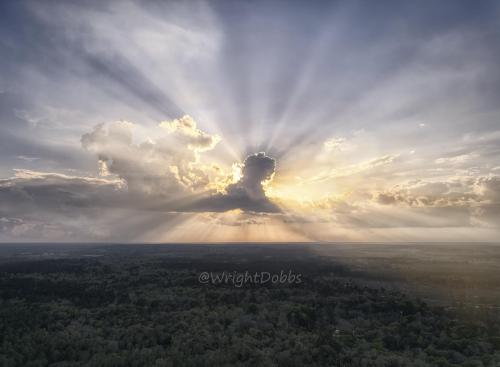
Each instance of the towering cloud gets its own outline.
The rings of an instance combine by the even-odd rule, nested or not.
[[[107,127],[99,124],[92,132],[82,136],[81,141],[83,147],[98,156],[100,173],[104,175],[109,173],[117,175],[124,180],[130,192],[152,195],[162,195],[171,196],[182,192],[187,193],[204,188],[209,182],[208,175],[203,166],[199,164],[199,153],[213,149],[220,139],[217,135],[210,135],[198,129],[195,121],[187,115],[169,122],[161,122],[160,127],[168,131],[155,140],[147,140],[138,144],[134,144],[132,136],[133,124],[125,121],[114,122]]]
[[[276,163],[274,159],[267,156],[263,151],[249,156],[245,159],[242,171],[242,178],[238,183],[231,185],[227,188],[228,195],[234,195],[238,196],[245,195],[254,200],[261,200],[265,199],[265,195],[262,184],[266,181],[270,180],[275,173]]]
[[[268,156],[263,152],[259,152],[248,156],[243,163],[242,174],[241,179],[237,182],[228,186],[223,194],[218,194],[208,198],[201,199],[193,204],[193,209],[205,211],[225,211],[235,209],[241,209],[246,211],[259,212],[280,212],[278,206],[272,202],[266,197],[263,185],[265,182],[271,180],[275,172],[276,167],[276,163],[274,159]]]

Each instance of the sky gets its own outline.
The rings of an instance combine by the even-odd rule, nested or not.
[[[500,241],[500,3],[496,1],[220,1],[0,1],[0,242],[227,242],[348,241],[353,242]]]

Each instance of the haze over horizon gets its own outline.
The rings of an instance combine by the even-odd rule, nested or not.
[[[290,242],[299,241],[399,242],[444,241],[457,242],[500,241],[500,3],[494,1],[450,1],[327,1],[310,3],[290,1],[213,2],[65,1],[4,1],[0,7],[0,242]]]

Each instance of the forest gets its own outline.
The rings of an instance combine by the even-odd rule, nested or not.
[[[186,250],[180,247],[162,249],[117,247],[85,248],[75,252],[63,253],[58,249],[42,253],[3,254],[0,263],[0,366],[4,367],[149,366],[284,366],[441,366],[500,367],[500,318],[494,310],[477,312],[473,309],[452,309],[428,304],[419,297],[396,290],[359,284],[345,266],[294,251],[256,249],[242,251]],[[301,282],[273,284],[246,284],[238,288],[229,283],[203,285],[199,280],[200,272],[265,271],[277,273],[290,270],[303,276]]]

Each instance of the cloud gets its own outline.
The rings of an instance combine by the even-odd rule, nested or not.
[[[470,161],[479,157],[479,154],[472,152],[473,153],[462,154],[446,157],[437,158],[435,161],[436,164],[451,166],[459,165],[470,162]]]
[[[497,228],[500,221],[500,176],[492,174],[475,177],[471,176],[457,176],[432,180],[412,180],[382,189],[370,186],[353,188],[344,194],[330,195],[314,199],[301,201],[298,197],[293,201],[288,200],[281,205],[285,208],[286,222],[295,223],[328,223],[337,228],[459,228],[480,229]]]
[[[25,170],[15,170],[15,176],[5,179],[0,179],[0,200],[2,204],[0,211],[0,216],[24,215],[39,209],[65,211],[70,211],[75,208],[100,207],[106,207],[112,202],[119,199],[117,195],[122,190],[123,184],[122,180],[112,179],[72,176],[54,173],[48,173]]]
[[[28,162],[33,162],[40,159],[41,158],[35,157],[26,156],[22,155],[20,155],[16,157],[17,159],[22,160]]]
[[[25,170],[15,170],[15,176],[0,180],[0,238],[16,239],[20,238],[38,241],[42,240],[67,239],[76,237],[90,239],[94,238],[96,224],[88,225],[90,221],[104,218],[103,212],[121,207],[126,193],[123,189],[123,181],[116,179],[72,176],[55,173],[48,173]]]
[[[235,209],[222,213],[213,212],[207,213],[201,216],[201,220],[206,222],[210,224],[224,226],[236,227],[252,225],[264,225],[269,223],[272,218],[276,214],[265,213],[245,212],[239,209]]]
[[[393,204],[405,205],[411,207],[427,207],[464,206],[469,204],[474,201],[478,201],[479,197],[473,192],[473,188],[475,179],[465,178],[455,178],[444,181],[433,181],[417,180],[402,184],[396,185],[389,189],[374,194],[374,200],[379,203],[384,205]]]
[[[474,182],[473,185],[474,192],[485,201],[494,202],[500,202],[500,176],[496,176],[490,175],[492,176],[486,176],[477,178]]]
[[[107,128],[102,124],[97,126],[93,131],[82,136],[81,141],[83,148],[97,155],[100,173],[104,175],[113,174],[123,179],[130,191],[147,194],[159,194],[163,191],[167,190],[178,192],[181,186],[177,181],[175,176],[169,167],[174,165],[168,154],[151,142],[144,142],[138,145],[133,143],[132,132],[134,124],[124,121],[120,121],[110,124]]]
[[[387,166],[393,163],[399,156],[398,154],[388,154],[383,156],[374,158],[357,164],[348,165],[343,167],[337,168],[333,168],[322,172],[305,180],[311,182],[321,182],[337,178],[347,177],[363,173],[367,173],[376,168]]]
[[[131,122],[123,121],[97,125],[93,130],[81,136],[81,146],[96,157],[99,177],[94,177],[16,169],[13,177],[0,179],[0,218],[4,218],[0,227],[0,237],[12,239],[22,238],[38,240],[43,239],[70,238],[101,239],[134,236],[143,230],[135,225],[148,217],[148,222],[158,224],[158,220],[166,215],[181,215],[187,202],[192,202],[194,198],[205,197],[215,190],[209,187],[215,178],[223,182],[224,171],[212,164],[204,164],[201,160],[201,153],[213,149],[220,139],[218,136],[210,135],[198,129],[194,120],[188,115],[172,122],[172,130],[158,129],[157,140],[147,139],[139,143],[135,141],[134,132],[138,127]],[[115,229],[122,229],[122,234],[109,233]],[[126,221],[130,228],[121,228]],[[148,228],[148,224],[142,223],[142,228]],[[130,230],[135,227],[136,233]]]
[[[125,165],[119,160],[123,157],[115,155],[122,149],[135,149],[128,131],[130,124],[120,123],[103,131],[101,126],[82,139],[88,149],[98,149],[101,162],[108,160],[107,151],[102,151],[100,144],[107,142],[106,147],[114,146],[112,161],[109,166],[111,173],[103,177],[88,177],[17,169],[13,177],[0,180],[0,238],[11,241],[26,240],[40,241],[45,240],[130,240],[136,238],[145,238],[148,231],[156,232],[160,227],[167,228],[185,220],[190,213],[204,211],[217,212],[240,209],[246,212],[241,214],[238,224],[258,224],[250,216],[250,212],[256,213],[279,212],[278,207],[268,200],[263,189],[263,183],[271,179],[275,171],[275,161],[261,152],[250,156],[244,162],[241,180],[226,187],[226,194],[211,195],[210,191],[203,191],[197,194],[185,195],[174,193],[167,195],[162,191],[145,193],[134,189],[130,182],[130,175],[118,175],[125,167],[130,168],[130,162],[125,159]]]
[[[181,140],[185,141],[189,149],[199,152],[207,151],[213,149],[221,139],[218,135],[210,135],[198,129],[195,121],[189,115],[185,115],[179,119],[175,119],[172,121],[164,121],[160,123],[160,127],[164,128],[171,133],[176,134]]]
[[[212,211],[216,212],[237,209],[254,212],[280,212],[278,206],[271,201],[266,196],[263,185],[272,179],[274,175],[276,167],[276,163],[274,159],[268,156],[263,152],[259,152],[248,156],[243,163],[242,171],[242,175],[239,181],[226,187],[225,193],[214,195],[208,198],[205,198],[193,203],[193,209],[204,211]]]
[[[430,212],[434,210],[435,217],[439,219],[438,211],[446,210],[449,216],[452,212],[467,212],[469,220],[469,224],[485,226],[497,226],[500,219],[500,176],[488,175],[489,176],[454,178],[444,181],[437,181],[431,182],[419,180],[396,186],[388,190],[375,193],[372,198],[379,204],[404,207],[412,209],[423,209]]]
[[[137,144],[133,140],[134,124],[126,121],[115,122],[106,127],[102,124],[97,126],[93,131],[82,136],[81,141],[83,147],[97,156],[99,163],[99,170],[102,175],[114,174],[123,179],[130,191],[149,195],[172,196],[206,189],[209,182],[209,167],[200,163],[200,152],[205,152],[213,149],[220,139],[217,135],[210,135],[198,129],[195,121],[188,115],[170,122],[161,122],[160,127],[168,133],[155,140],[150,139]]]
[[[285,223],[307,224],[327,224],[334,228],[350,228],[360,230],[374,228],[432,228],[455,227],[471,227],[471,214],[468,208],[459,208],[447,207],[443,208],[423,207],[406,207],[379,205],[366,201],[340,200],[331,200],[325,199],[320,201],[305,204],[299,211],[293,213],[287,212],[284,219]]]
[[[99,178],[67,175],[26,170],[17,170],[13,177],[0,180],[0,239],[6,241],[97,241],[110,240],[117,241],[152,240],[157,237],[148,237],[148,233],[158,231],[159,228],[165,231],[185,220],[190,214],[176,211],[182,198],[168,198],[157,196],[145,196],[128,190],[124,180],[111,177]]]
[[[324,142],[324,147],[327,151],[342,150],[343,147],[346,141],[346,139],[344,138],[340,138],[334,137],[329,139]]]
[[[134,238],[151,226],[165,226],[166,221],[172,221],[194,212],[209,211],[216,212],[238,209],[248,212],[279,212],[278,208],[266,197],[263,185],[273,177],[276,165],[275,160],[262,153],[251,155],[244,162],[237,183],[224,184],[224,194],[216,194],[211,184],[227,182],[229,176],[221,170],[200,162],[200,152],[207,151],[217,144],[218,138],[200,131],[190,116],[171,122],[169,131],[154,142],[150,139],[136,144],[133,134],[136,125],[126,121],[119,121],[107,125],[101,124],[81,137],[82,148],[96,155],[100,177],[79,176],[58,173],[16,169],[13,177],[0,179],[0,237],[12,240],[53,240],[76,239],[98,240],[114,238]]]

